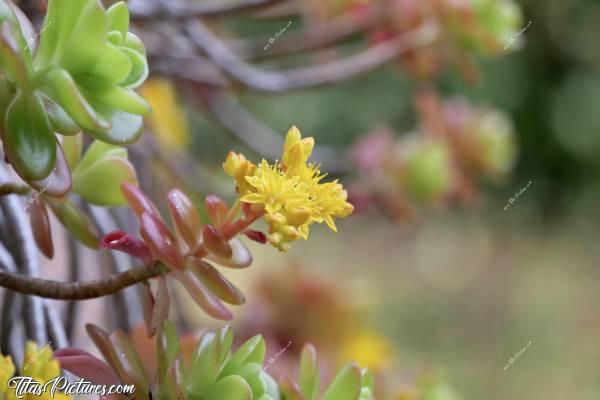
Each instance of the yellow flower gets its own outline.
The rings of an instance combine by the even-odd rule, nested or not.
[[[52,357],[52,348],[48,345],[41,349],[33,342],[29,341],[26,344],[21,375],[32,378],[37,382],[43,385],[45,383],[60,376],[60,367],[59,362]],[[15,370],[11,357],[4,357],[0,355],[0,399],[5,400],[17,400],[15,389],[8,387],[8,380],[14,376]],[[69,400],[71,397],[62,393],[56,393],[53,398],[49,390],[40,395],[26,394],[22,397],[22,400],[52,400]]]
[[[161,145],[177,150],[182,150],[187,146],[190,140],[189,128],[187,119],[178,100],[175,87],[171,81],[163,78],[155,78],[147,81],[140,89],[141,93],[151,105],[153,112],[149,116],[149,120],[153,131]]]
[[[368,331],[363,331],[355,334],[349,337],[342,346],[340,353],[340,359],[344,362],[349,359],[354,360],[362,367],[372,370],[379,370],[389,366],[392,358],[392,347],[386,338],[374,332]]]
[[[314,138],[302,138],[297,127],[292,127],[287,134],[280,163],[269,164],[264,158],[257,167],[242,155],[230,152],[223,166],[225,172],[236,180],[241,202],[261,205],[265,211],[265,219],[269,226],[269,242],[280,250],[285,251],[289,249],[289,243],[296,240],[308,238],[309,226],[313,223],[326,223],[332,230],[336,231],[334,219],[348,216],[354,209],[347,201],[347,193],[337,181],[321,183],[321,180],[327,175],[321,174],[319,166],[307,163],[314,147]]]
[[[4,357],[0,355],[0,394],[4,394],[8,389],[8,380],[13,377],[15,371],[15,367],[10,356]]]
[[[243,154],[238,154],[232,151],[230,151],[223,165],[223,169],[227,174],[235,179],[237,186],[237,190],[240,195],[243,195],[251,190],[251,185],[246,181],[246,176],[252,176],[256,171],[256,166],[251,162],[247,160]]]

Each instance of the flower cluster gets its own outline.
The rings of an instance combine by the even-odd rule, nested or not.
[[[223,166],[225,172],[236,180],[238,193],[242,202],[263,208],[266,214],[265,219],[269,226],[269,242],[281,251],[288,251],[290,242],[300,239],[307,239],[310,225],[315,222],[320,223],[325,222],[330,229],[337,232],[334,218],[342,218],[352,214],[353,206],[347,202],[347,193],[337,181],[321,182],[326,175],[321,173],[318,165],[308,162],[314,146],[314,138],[302,138],[300,132],[296,127],[292,127],[287,133],[281,161],[270,165],[264,158],[258,166],[246,159],[243,155],[230,152]]]
[[[33,378],[33,380],[42,384],[50,381],[60,375],[60,366],[59,361],[55,359],[49,345],[39,349],[35,342],[27,341],[25,348],[25,353],[23,359],[23,367],[21,372],[25,376]],[[44,392],[39,395],[26,394],[24,397],[19,397],[16,393],[13,385],[12,389],[8,381],[15,375],[16,369],[10,356],[4,356],[0,355],[0,399],[13,400],[20,398],[26,400],[40,399],[45,400],[49,400],[52,398],[60,400],[69,400],[71,397],[62,393],[55,393],[55,397],[51,397],[50,391]]]

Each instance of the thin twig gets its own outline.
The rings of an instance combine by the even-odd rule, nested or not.
[[[78,281],[80,276],[79,265],[80,255],[79,242],[72,237],[69,237],[69,251],[70,255],[69,266],[69,281]],[[67,333],[68,339],[72,341],[75,333],[75,326],[79,303],[76,301],[69,301],[67,308],[65,329]]]
[[[241,58],[247,60],[255,60],[269,57],[285,55],[323,48],[333,45],[337,45],[342,40],[363,31],[379,22],[381,18],[374,9],[361,19],[357,19],[353,13],[349,13],[339,16],[332,20],[312,25],[308,25],[298,32],[289,32],[284,35],[266,51],[264,48],[270,37],[262,37],[258,39],[246,40],[231,40],[226,42],[226,45]]]
[[[29,193],[32,189],[28,186],[15,183],[3,183],[5,184],[0,184],[0,196],[11,194],[25,195]]]
[[[87,281],[73,282],[63,282],[26,276],[5,271],[0,271],[0,286],[14,291],[20,293],[27,294],[44,298],[49,298],[59,300],[83,300],[101,297],[115,293],[123,289],[167,272],[166,267],[159,263],[150,267],[144,266],[138,266],[121,273],[114,274],[103,279]]]
[[[49,336],[52,347],[56,349],[66,347],[69,345],[69,340],[68,340],[62,320],[52,304],[49,299],[44,299],[43,302]]]
[[[11,343],[10,339],[15,322],[15,316],[20,314],[22,307],[22,296],[15,293],[9,290],[5,290],[4,297],[2,303],[2,307],[0,319],[0,347],[3,354],[9,354],[14,355],[14,349],[10,348]],[[2,243],[0,241],[0,269],[15,273],[17,269],[13,259],[11,255]]]
[[[281,2],[283,0],[255,0],[233,1],[224,1],[220,0],[196,2],[187,2],[176,0],[160,1],[138,0],[132,0],[128,3],[132,19],[145,19],[166,17],[171,19],[176,18],[191,18],[201,16],[221,16],[268,6]]]
[[[11,230],[11,245],[14,250],[14,257],[17,266],[23,273],[32,277],[39,275],[38,255],[32,231],[22,203],[19,198],[13,195],[6,196],[0,196],[0,207],[2,207],[7,224]],[[41,299],[31,296],[26,296],[24,300],[24,312],[25,330],[26,336],[33,339],[39,345],[44,345],[48,342],[45,327],[45,319],[43,307]],[[8,175],[4,169],[0,167],[0,179],[6,181]]]
[[[407,51],[432,44],[438,38],[439,30],[438,25],[431,23],[413,31],[383,42],[355,55],[339,60],[319,65],[282,71],[269,71],[261,69],[244,62],[233,52],[199,20],[192,20],[185,23],[185,28],[195,44],[230,75],[238,81],[255,90],[276,93],[307,87],[329,84],[349,79],[372,70],[396,58]]]
[[[197,97],[201,96],[210,111],[225,128],[254,151],[266,158],[275,160],[280,156],[283,145],[283,137],[250,113],[235,98],[224,91],[190,88],[188,95]],[[314,150],[311,160],[322,165],[323,170],[327,170],[331,173],[347,173],[349,163],[345,152],[332,146],[318,145]]]

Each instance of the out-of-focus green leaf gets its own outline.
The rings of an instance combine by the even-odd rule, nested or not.
[[[228,376],[220,380],[212,389],[208,398],[212,399],[229,400],[252,400],[252,392],[250,387],[241,376],[233,375],[232,376]]]
[[[99,248],[99,236],[95,227],[86,215],[78,208],[69,201],[52,201],[51,199],[48,203],[59,220],[72,235],[83,244],[94,249]]]
[[[354,365],[346,365],[336,376],[323,395],[321,400],[358,400],[360,395],[361,387],[361,377],[360,370]]]
[[[123,38],[127,35],[129,28],[129,11],[125,2],[121,1],[114,4],[107,10],[107,14],[109,19],[109,31],[117,31],[121,34]]]

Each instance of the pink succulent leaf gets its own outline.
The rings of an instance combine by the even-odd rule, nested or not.
[[[149,247],[141,240],[123,231],[113,231],[106,234],[101,240],[101,247],[109,249],[123,252],[139,259],[146,265],[149,266],[153,264],[155,260]]]
[[[88,352],[74,348],[63,348],[54,352],[54,358],[58,360],[62,368],[81,378],[87,379],[96,384],[105,385],[112,385],[121,383],[117,376],[110,366],[103,361],[97,358]]]

